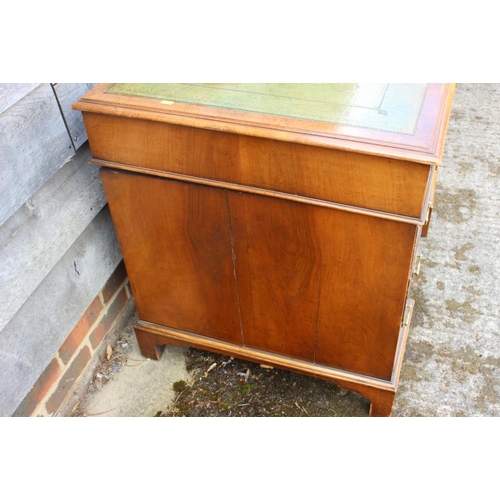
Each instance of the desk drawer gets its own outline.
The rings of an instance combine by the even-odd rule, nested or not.
[[[427,165],[377,156],[320,147],[157,122],[84,112],[84,118],[93,156],[100,163],[112,162],[137,167],[269,190],[420,219],[424,208],[430,169]]]

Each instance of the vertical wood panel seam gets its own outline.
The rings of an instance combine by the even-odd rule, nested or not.
[[[239,286],[237,277],[236,262],[236,258],[234,246],[234,238],[231,217],[231,213],[229,201],[229,194],[227,190],[225,190],[226,205],[227,207],[229,223],[230,238],[231,246],[231,250],[233,266],[233,270],[236,288],[236,293],[238,308],[242,345],[245,346],[245,341],[242,320],[241,306],[240,301]]]
[[[315,321],[315,334],[314,338],[313,357],[313,363],[316,364],[317,345],[318,331],[318,324],[320,308],[321,298],[322,271],[322,262],[320,261],[319,275],[318,282],[318,300],[316,316]]]
[[[55,87],[56,84],[51,83],[51,88],[53,92],[58,107],[65,127],[71,142],[71,144],[75,153],[76,153],[77,149],[76,147],[72,136],[68,125],[66,119],[60,102],[56,92]]]

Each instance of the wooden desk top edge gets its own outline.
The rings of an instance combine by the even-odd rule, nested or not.
[[[179,103],[162,103],[160,99],[128,96],[104,93],[113,84],[106,83],[97,85],[73,105],[73,109],[93,113],[148,120],[283,141],[386,157],[437,166],[441,164],[455,84],[429,84],[417,125],[415,135],[402,134],[342,125],[334,125],[277,116],[263,115],[258,113]]]

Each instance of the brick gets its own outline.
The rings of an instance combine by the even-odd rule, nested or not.
[[[99,324],[94,330],[90,336],[89,339],[91,346],[94,351],[98,348],[105,336],[107,332],[102,325],[103,324]]]
[[[62,345],[59,350],[59,355],[64,364],[67,364],[70,359],[79,347],[98,317],[103,307],[103,305],[99,296],[97,296]]]
[[[52,360],[37,381],[16,410],[13,415],[15,417],[28,417],[32,415],[38,405],[43,399],[49,391],[61,373],[61,367],[56,359],[52,359]]]
[[[115,293],[120,287],[123,283],[127,277],[126,269],[122,260],[110,277],[105,285],[102,290],[103,299],[105,304],[107,304]]]
[[[60,407],[73,386],[85,369],[91,358],[89,347],[84,346],[73,361],[67,368],[57,386],[55,391],[46,403],[46,408],[49,414],[54,414]]]
[[[109,305],[106,313],[102,318],[99,324],[89,338],[91,345],[94,350],[99,346],[106,334],[110,331],[111,327],[127,303],[127,294],[124,286],[119,293]]]

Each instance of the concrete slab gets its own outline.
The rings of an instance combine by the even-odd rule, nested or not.
[[[190,383],[189,375],[186,370],[185,359],[186,348],[167,346],[160,361],[154,361],[143,357],[140,352],[133,329],[133,324],[136,320],[136,314],[134,314],[118,337],[118,341],[108,362],[106,359],[95,371],[93,379],[85,396],[74,412],[74,416],[113,417],[145,417],[154,416],[159,412],[167,410],[175,397],[173,387],[174,383],[181,380]]]
[[[420,251],[423,255],[420,275],[412,286],[411,295],[416,302],[399,388],[392,416],[500,416],[500,260],[499,256],[500,222],[500,84],[458,84],[453,105],[443,165],[440,169],[433,217],[428,237],[422,241]],[[152,416],[167,409],[175,396],[171,385],[178,380],[190,381],[185,366],[185,349],[167,347],[161,362],[145,361],[139,353],[130,322],[124,331],[131,350],[126,363],[101,389],[88,394],[78,409],[81,415],[123,416]]]
[[[398,394],[394,409],[394,416],[500,416],[500,410],[500,264],[499,253],[500,231],[500,84],[457,84],[443,163],[440,169],[433,218],[428,237],[422,241],[421,252],[424,257],[419,278],[411,290],[416,303]]]

